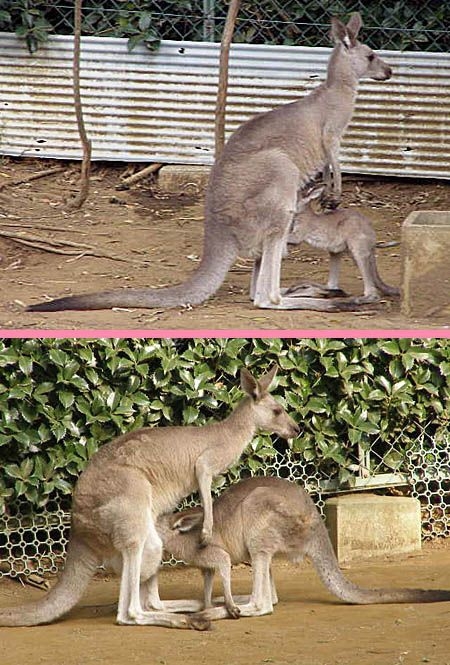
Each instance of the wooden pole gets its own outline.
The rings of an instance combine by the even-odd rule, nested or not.
[[[79,209],[87,198],[89,191],[89,179],[91,156],[91,142],[87,135],[84,123],[80,89],[80,53],[81,31],[82,7],[82,0],[75,0],[74,17],[74,45],[73,68],[73,86],[75,110],[79,134],[82,145],[83,153],[83,158],[81,168],[80,189],[77,195],[72,199],[68,201],[66,207],[70,210]]]
[[[219,78],[215,117],[215,159],[217,160],[221,153],[225,142],[225,113],[228,85],[228,72],[230,47],[234,33],[235,23],[240,7],[241,0],[230,0],[226,21],[221,42],[219,66]]]

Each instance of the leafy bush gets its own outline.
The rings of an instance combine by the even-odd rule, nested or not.
[[[437,447],[448,448],[450,399],[450,340],[320,339],[257,339],[191,339],[187,340],[129,339],[13,339],[0,342],[0,511],[24,498],[32,506],[44,506],[55,493],[69,494],[78,476],[97,447],[121,433],[141,426],[197,424],[225,417],[241,396],[237,378],[240,367],[246,366],[259,375],[275,361],[281,367],[276,392],[303,429],[294,446],[300,460],[314,460],[327,472],[348,480],[357,445],[366,450],[375,446],[387,470],[403,468],[406,450],[414,448],[425,424]],[[283,448],[267,436],[257,436],[231,475],[261,471]]]
[[[328,34],[331,15],[347,18],[352,11],[360,11],[365,24],[364,38],[372,48],[427,50],[446,52],[450,49],[450,38],[448,27],[450,20],[450,3],[435,0],[396,2],[388,8],[377,1],[362,2],[358,0],[309,0],[303,3],[296,0],[261,0],[256,3],[251,0],[242,0],[236,28],[235,41],[263,44],[278,44],[312,46],[330,46]],[[209,40],[220,41],[228,6],[228,0],[216,0],[207,4],[190,0],[84,0],[82,34],[102,36],[127,37],[129,50],[142,41],[153,50],[159,47],[160,39]],[[34,52],[48,37],[49,31],[61,34],[73,34],[73,2],[45,2],[41,0],[0,0],[0,30],[14,31],[25,40],[30,51]]]

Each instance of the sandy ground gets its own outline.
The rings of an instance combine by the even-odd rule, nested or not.
[[[326,314],[301,311],[271,311],[254,309],[249,299],[250,262],[242,260],[237,263],[216,295],[208,302],[192,309],[73,312],[42,314],[24,312],[24,305],[67,294],[132,286],[160,286],[181,282],[197,266],[202,247],[203,205],[202,196],[179,195],[170,197],[153,192],[146,181],[127,191],[118,191],[116,187],[127,169],[125,165],[97,164],[93,166],[90,197],[80,211],[68,214],[64,209],[66,197],[77,191],[79,166],[61,162],[62,172],[21,184],[13,184],[59,163],[51,161],[3,158],[0,167],[0,324],[1,328],[100,329],[157,329],[162,328],[219,329],[366,328],[370,329],[443,328],[450,325],[450,311],[441,311],[419,320],[410,320],[401,315],[398,300],[385,300],[376,312]],[[379,241],[399,241],[402,222],[411,211],[421,209],[450,210],[450,184],[436,181],[397,179],[358,179],[348,176],[344,182],[344,205],[358,205],[373,218]],[[304,279],[326,282],[328,266],[327,254],[303,246],[292,250],[283,267],[283,283],[290,286]],[[396,285],[400,283],[400,248],[396,246],[378,250],[379,269],[386,282]],[[362,293],[362,281],[349,257],[344,264],[342,286],[351,294]]]
[[[148,665],[256,665],[268,663],[274,665],[416,665],[427,663],[434,665],[450,665],[450,603],[358,606],[348,606],[334,599],[322,585],[308,564],[296,566],[278,560],[274,569],[280,600],[271,616],[215,622],[211,632],[184,631],[155,627],[116,626],[113,604],[117,599],[117,579],[95,579],[81,603],[64,619],[53,625],[27,628],[0,628],[1,665],[24,663],[63,665],[144,663]],[[426,588],[450,588],[450,539],[425,545],[419,555],[354,562],[343,570],[346,575],[362,586],[418,586]],[[200,576],[196,570],[182,569],[163,569],[161,577],[161,595],[167,598],[200,596]],[[0,607],[42,597],[42,591],[28,587],[23,588],[16,582],[4,579],[0,583]],[[250,587],[250,570],[241,565],[233,571],[234,592],[247,593]]]

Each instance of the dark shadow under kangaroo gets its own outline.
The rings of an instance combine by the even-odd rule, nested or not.
[[[331,32],[335,45],[329,60],[326,80],[309,94],[294,102],[255,116],[238,128],[230,138],[213,166],[205,198],[205,212],[203,252],[199,267],[183,284],[157,289],[135,288],[65,297],[30,306],[27,311],[87,310],[120,307],[146,308],[191,305],[202,303],[215,293],[239,255],[254,257],[254,264],[250,293],[256,307],[275,309],[306,309],[322,311],[338,311],[359,308],[356,301],[306,297],[280,290],[281,263],[297,202],[304,187],[319,173],[324,172],[330,201],[338,201],[341,193],[341,175],[339,161],[340,142],[354,111],[359,79],[366,78],[383,81],[391,77],[391,68],[368,47],[356,39],[362,24],[360,14],[354,13],[346,25],[333,17]]]

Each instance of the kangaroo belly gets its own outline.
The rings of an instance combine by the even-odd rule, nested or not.
[[[323,230],[314,230],[307,233],[304,238],[305,242],[318,249],[322,249],[331,253],[339,253],[344,252],[347,248],[346,243],[338,238],[333,237],[333,233],[324,233]]]

